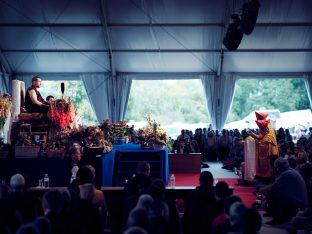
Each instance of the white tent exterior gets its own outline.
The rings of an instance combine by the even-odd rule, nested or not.
[[[312,93],[312,0],[260,0],[261,5],[256,26],[250,36],[244,36],[238,50],[228,51],[222,44],[230,19],[231,14],[239,12],[244,0],[109,0],[0,0],[0,59],[1,91],[10,91],[11,79],[19,79],[29,83],[32,76],[39,74],[46,80],[82,80],[84,84],[92,106],[99,121],[108,118],[115,122],[124,118],[132,80],[139,79],[201,79],[206,96],[208,113],[214,127],[219,129],[223,127],[233,99],[236,81],[242,77],[255,78],[292,78],[305,79],[310,101]]]

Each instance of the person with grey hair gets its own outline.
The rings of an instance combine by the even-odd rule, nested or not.
[[[25,180],[23,176],[23,175],[16,173],[18,174],[13,175],[10,180],[10,185],[13,191],[13,192],[22,191],[24,190],[25,184]]]
[[[37,212],[39,205],[33,195],[25,190],[25,180],[22,174],[14,174],[10,179],[10,186],[12,189],[13,193],[9,195],[8,201],[10,205],[20,213],[22,220],[23,224],[29,222],[34,219],[37,215],[38,212]]]
[[[304,180],[300,174],[295,170],[290,167],[288,161],[281,157],[275,160],[274,166],[280,174],[273,184],[267,186],[259,190],[259,192],[265,195],[267,200],[267,216],[271,215],[273,219],[266,224],[273,224],[271,225],[280,224],[288,221],[294,216],[295,216],[298,210],[307,207],[308,203],[308,196],[307,191]]]

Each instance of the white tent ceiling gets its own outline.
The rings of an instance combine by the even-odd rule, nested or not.
[[[0,0],[0,61],[8,71],[16,73],[87,72],[217,72],[220,67],[221,50],[224,50],[223,72],[312,72],[312,0],[260,0],[261,5],[256,27],[251,35],[244,37],[237,51],[228,51],[221,45],[232,13],[238,12],[244,2],[243,0],[94,0]]]

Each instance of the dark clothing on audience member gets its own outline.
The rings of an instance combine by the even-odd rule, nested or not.
[[[4,231],[8,229],[13,233],[15,233],[18,228],[22,225],[22,219],[21,221],[19,217],[20,213],[16,208],[11,205],[8,201],[1,199],[0,202],[0,233],[7,233]]]
[[[282,222],[287,221],[296,214],[299,208],[303,208],[307,207],[308,203],[308,199],[306,187],[305,183],[302,177],[296,170],[292,169],[285,170],[287,171],[282,172],[280,176],[276,179],[271,188],[267,191],[268,210],[272,215],[275,220]]]
[[[142,174],[137,174],[129,180],[128,181],[125,186],[124,189],[124,196],[127,197],[135,195],[140,195],[145,191],[146,191],[148,187],[152,184],[152,180],[148,175]]]
[[[182,222],[183,230],[183,234],[191,234],[195,233],[199,234],[208,232],[212,221],[211,216],[211,212],[209,209],[210,205],[215,201],[214,189],[212,185],[206,185],[199,186],[189,194],[185,201],[185,211]]]
[[[87,230],[87,233],[98,234],[104,233],[103,232],[104,226],[101,220],[101,216],[97,205],[92,204],[92,201],[85,199],[80,199],[77,203],[74,209],[73,215],[77,217],[77,220],[80,220],[81,222],[79,225],[86,230]]]
[[[126,222],[129,214],[132,209],[136,206],[139,196],[145,192],[152,183],[152,180],[148,175],[144,174],[137,174],[129,180],[125,185],[123,193],[124,200],[123,211],[124,209],[123,216],[123,220],[125,224]]]
[[[8,203],[13,207],[20,212],[22,218],[22,222],[25,223],[30,222],[38,215],[37,210],[37,202],[35,198],[29,193],[25,191],[21,191],[23,192],[15,192],[10,195],[8,199]]]
[[[47,114],[49,108],[48,104],[49,105],[42,97],[40,93],[36,88],[37,87],[32,86],[27,89],[25,97],[25,108],[28,112],[33,113],[42,113]],[[45,104],[40,106],[33,103],[29,94],[30,89],[31,90],[35,90],[37,96],[37,100],[42,103]]]

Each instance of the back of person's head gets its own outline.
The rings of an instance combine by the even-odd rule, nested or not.
[[[233,226],[240,226],[242,215],[244,211],[245,213],[246,206],[241,202],[235,202],[230,206],[229,211],[230,221]]]
[[[39,216],[33,221],[35,222],[33,222],[38,229],[40,233],[41,234],[51,234],[52,232],[52,228],[50,220],[47,217],[43,216]]]
[[[80,186],[81,185],[88,183],[93,183],[94,176],[93,172],[90,168],[90,167],[86,165],[81,167],[80,167],[78,171],[76,176],[77,182]]]
[[[148,232],[144,229],[140,227],[136,226],[131,226],[133,227],[130,227],[123,232],[123,234],[148,234]]]
[[[136,174],[142,174],[149,175],[150,173],[150,164],[148,162],[144,161],[139,161],[141,162],[138,162],[136,170]]]
[[[95,195],[95,188],[93,184],[84,184],[80,186],[80,197],[81,199],[85,199],[91,201],[92,201]]]
[[[149,210],[148,212],[148,216],[150,220],[155,218],[156,219],[161,218],[167,221],[168,221],[169,217],[169,208],[167,204],[167,203],[164,202],[159,200],[155,200],[151,205]]]
[[[164,196],[165,190],[163,190],[158,186],[154,184],[152,184],[147,188],[146,193],[148,194],[155,200],[163,200],[164,198]]]
[[[71,205],[71,196],[70,191],[66,188],[62,189],[59,189],[60,194],[61,192],[62,200],[62,205],[63,209],[69,209]]]
[[[232,195],[226,199],[225,202],[224,209],[225,213],[229,215],[230,213],[230,208],[233,203],[238,202],[242,202],[242,201],[241,197],[240,197],[236,195]]]
[[[16,232],[16,234],[40,234],[40,231],[38,229],[35,224],[31,223],[29,223],[22,225]]]
[[[212,173],[209,171],[203,171],[200,175],[199,179],[200,185],[212,185],[214,180]]]
[[[2,200],[7,199],[12,192],[11,188],[7,185],[5,184],[1,184],[0,187],[0,200]]]
[[[152,182],[152,184],[158,187],[163,191],[165,191],[165,186],[166,188],[164,181],[161,179],[154,179]]]
[[[84,165],[87,167],[92,171],[93,175],[93,180],[95,178],[96,174],[95,168],[91,165]]]
[[[62,196],[59,190],[50,190],[44,193],[42,200],[42,204],[44,211],[45,214],[47,214],[51,212],[56,213],[57,213],[61,212],[62,206]]]
[[[288,160],[282,157],[280,157],[276,159],[274,163],[275,168],[280,172],[282,173],[283,172],[291,168],[290,167]]]
[[[141,208],[135,208],[133,209],[132,209],[128,217],[127,226],[129,227],[134,226],[138,226],[143,228],[147,228],[148,226],[148,214],[146,210]]]
[[[292,155],[293,156],[290,156],[287,160],[289,164],[290,168],[291,168],[295,169],[297,165],[296,157]]]
[[[299,152],[298,152],[296,160],[298,166],[298,164],[304,164],[308,162],[308,156],[306,152],[305,151],[301,151]]]
[[[137,203],[136,208],[141,208],[146,210],[147,211],[152,203],[153,203],[154,200],[151,195],[147,194],[142,194],[139,198]]]
[[[262,223],[262,218],[260,214],[256,209],[252,208],[246,208],[244,212],[241,214],[240,225],[240,232],[243,234],[255,234],[260,230]]]
[[[10,180],[10,185],[14,192],[17,191],[22,191],[24,189],[25,185],[25,180],[23,176],[24,175],[18,174],[16,174],[12,176]]]
[[[217,183],[215,187],[215,194],[218,199],[224,199],[226,198],[230,195],[230,191],[229,186],[226,182],[222,181],[221,181]]]

